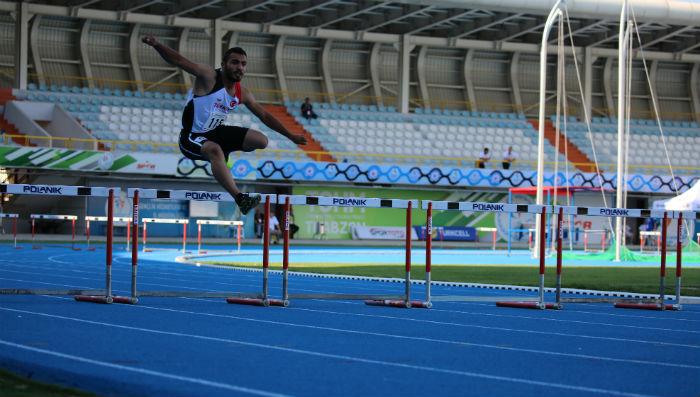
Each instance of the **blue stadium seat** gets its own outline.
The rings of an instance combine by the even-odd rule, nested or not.
[[[81,92],[81,88],[77,86],[72,86],[69,91],[75,94],[80,94]]]
[[[159,91],[158,91],[154,93],[153,97],[156,99],[163,99],[163,94]]]
[[[143,96],[146,98],[152,99],[153,97],[153,93],[149,92],[151,91],[147,91],[145,92],[144,92]]]
[[[133,92],[135,98],[142,98],[143,96],[142,92],[137,90],[138,91],[134,91],[134,94]]]
[[[48,91],[48,88],[46,84],[41,83],[39,86],[39,90],[42,91]]]
[[[173,98],[173,97],[171,93],[169,92],[165,92],[163,96],[165,98],[163,99],[172,100]]]
[[[38,90],[38,86],[37,88],[36,84],[32,83],[28,83],[27,87],[28,89],[29,90],[34,91]]]
[[[360,105],[359,108],[360,111],[364,112],[368,112],[369,110],[368,106],[366,105]]]
[[[422,108],[415,108],[414,111],[415,114],[424,114],[424,112]]]
[[[369,111],[373,112],[377,112],[378,110],[377,106],[373,105],[370,105],[369,107]]]
[[[180,101],[184,99],[183,95],[180,93],[178,92],[174,94],[174,99]]]

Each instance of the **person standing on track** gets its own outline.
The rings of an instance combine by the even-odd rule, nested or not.
[[[196,77],[186,102],[182,117],[182,127],[179,140],[179,146],[183,155],[189,159],[209,161],[214,177],[234,198],[242,214],[246,214],[260,202],[260,195],[253,196],[240,192],[227,165],[227,158],[231,152],[240,150],[247,152],[265,148],[268,144],[268,138],[262,132],[247,128],[223,125],[229,113],[242,103],[268,127],[286,137],[298,145],[305,145],[307,141],[303,135],[291,133],[283,124],[260,105],[249,91],[239,83],[246,72],[247,53],[239,47],[230,48],[224,53],[221,68],[215,69],[209,65],[192,62],[174,50],[159,42],[151,34],[141,38],[144,43],[154,48],[165,61],[182,69]]]

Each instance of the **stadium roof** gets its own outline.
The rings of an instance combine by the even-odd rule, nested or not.
[[[292,35],[304,32],[310,37],[351,38],[359,40],[392,42],[398,34],[442,39],[449,47],[467,42],[491,43],[492,49],[511,48],[520,44],[539,45],[544,24],[554,0],[531,0],[527,1],[501,0],[192,0],[25,0],[33,13],[62,15],[88,19],[110,19],[128,22],[162,24],[180,26],[207,26],[203,21],[219,20],[226,23],[225,28],[231,30],[238,26],[244,31],[256,31]],[[685,55],[697,56],[700,52],[700,0],[636,0],[632,1],[644,50],[674,54],[673,59],[680,59]],[[615,50],[618,40],[620,0],[568,0],[567,5],[575,46]],[[553,42],[557,37],[555,28],[550,36]],[[6,10],[12,3],[0,1]]]

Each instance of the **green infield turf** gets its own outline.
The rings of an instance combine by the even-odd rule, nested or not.
[[[659,269],[652,267],[575,266],[567,266],[562,273],[562,287],[567,288],[630,292],[637,293],[659,293],[660,277]],[[509,265],[433,265],[431,275],[432,281],[439,281],[527,286],[539,286],[538,266]],[[404,264],[388,264],[376,265],[337,263],[330,264],[308,263],[294,263],[289,266],[290,271],[326,274],[334,274],[376,277],[404,278]],[[683,273],[681,294],[687,296],[700,296],[700,268],[684,268]],[[666,268],[666,294],[675,295],[675,266]],[[556,266],[547,266],[545,272],[545,287],[555,287],[556,277]],[[238,264],[216,261],[197,261],[200,263],[242,267],[261,268],[260,264]],[[415,266],[411,271],[411,278],[417,280],[425,279],[424,266]],[[270,269],[281,270],[281,263],[271,262]]]

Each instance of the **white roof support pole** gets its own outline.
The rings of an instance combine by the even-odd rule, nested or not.
[[[44,71],[41,57],[39,51],[39,27],[42,19],[42,15],[36,14],[32,20],[31,33],[29,37],[30,46],[30,50],[32,53],[34,71],[37,75],[37,80],[39,84],[46,84],[46,80],[44,76]]]
[[[281,91],[283,96],[282,101],[283,103],[291,100],[287,87],[286,77],[284,73],[283,67],[283,63],[284,45],[286,40],[286,36],[282,35],[277,38],[275,43],[274,52],[274,66],[277,76],[278,85],[278,89]]]
[[[185,54],[186,46],[190,30],[190,28],[183,28],[180,33],[178,38],[177,47],[177,51],[181,54]],[[180,69],[179,72],[183,83],[186,87],[190,87],[193,83],[193,79],[191,80],[189,73],[184,70],[185,69]],[[151,87],[156,87],[157,89],[161,89],[156,85],[152,85]],[[211,66],[216,67],[216,64]],[[178,73],[177,69],[175,73]]]
[[[421,46],[418,52],[417,63],[416,65],[418,84],[420,96],[422,103],[421,107],[425,109],[439,108],[441,106],[433,106],[430,99],[428,87],[426,80],[427,76],[426,67],[426,56],[428,48],[427,46]]]
[[[617,181],[616,208],[623,208],[624,189],[626,181],[624,179],[624,142],[626,122],[627,98],[626,92],[627,76],[627,53],[631,32],[631,28],[628,23],[627,19],[628,5],[628,0],[624,0],[620,17],[619,45],[618,52],[618,127],[617,170]],[[616,217],[615,228],[615,237],[616,235],[615,247],[616,254],[615,261],[620,261],[620,254],[623,236],[622,217]]]
[[[15,23],[15,53],[17,54],[15,58],[15,87],[19,89],[26,89],[28,77],[28,64],[29,34],[28,36],[30,14],[28,3],[21,1],[16,4]]]
[[[558,0],[550,12],[543,30],[540,54],[540,68],[539,73],[540,77],[539,96],[539,120],[537,176],[536,189],[536,204],[543,205],[543,187],[544,157],[544,140],[546,93],[547,71],[547,54],[549,34],[555,21],[562,16],[561,5],[561,0]],[[542,231],[540,227],[540,218],[543,214],[536,214],[536,238],[535,247],[539,246],[540,239],[542,238]],[[534,257],[539,257],[539,250],[534,250]]]
[[[478,111],[478,108],[474,91],[474,86],[472,76],[472,62],[475,50],[471,49],[467,49],[466,54],[464,60],[464,64],[463,71],[465,84],[466,88],[465,92],[466,96],[465,99],[469,104],[469,109],[472,111]]]
[[[605,102],[605,117],[614,117],[613,111],[614,107],[614,102],[613,98],[611,85],[612,77],[612,67],[614,58],[608,57],[605,62],[603,73],[603,87]]]
[[[222,23],[221,19],[215,19],[211,21],[210,32],[210,54],[211,58],[210,63],[212,65],[216,68],[223,61],[222,42],[223,34]]]
[[[380,60],[381,43],[373,43],[371,48],[369,60],[370,66],[370,77],[372,88],[374,94],[377,99],[377,106],[385,106],[384,99],[382,93],[381,83]]]
[[[87,80],[88,86],[91,90],[95,87],[91,63],[89,57],[89,41],[91,25],[91,20],[87,19],[82,22],[79,38],[80,66],[84,76]]]
[[[692,109],[694,110],[695,118],[696,123],[700,124],[700,63],[695,63],[691,69],[690,74],[690,93],[692,104]]]
[[[321,60],[320,64],[321,70],[321,74],[323,77],[323,83],[325,90],[327,94],[327,102],[333,104],[337,103],[332,77],[331,70],[330,59],[332,51],[333,45],[333,39],[326,39],[323,43],[321,53]],[[320,101],[320,98],[317,99]]]
[[[593,65],[597,57],[592,54],[592,47],[586,47],[584,51],[583,66],[584,72],[583,91],[584,89],[583,96],[585,102],[581,108],[581,112],[580,116],[581,120],[585,120],[587,114],[589,118],[591,118],[592,104],[593,66]]]
[[[398,93],[398,103],[397,110],[401,113],[409,113],[410,77],[410,55],[412,48],[410,41],[410,36],[406,35],[401,35],[398,43],[399,47],[398,70],[399,68]]]
[[[138,60],[138,50],[143,45],[141,41],[140,32],[141,24],[133,24],[129,34],[129,48],[128,46],[129,61],[131,66],[130,71],[132,78],[136,83],[135,88],[140,91],[144,91],[144,87],[140,64]],[[91,78],[92,73],[91,71],[89,77]]]
[[[521,93],[519,81],[519,72],[520,52],[515,51],[513,54],[510,64],[510,77],[512,97],[511,102],[516,105],[514,106],[511,111],[518,114],[523,112],[523,106]]]

